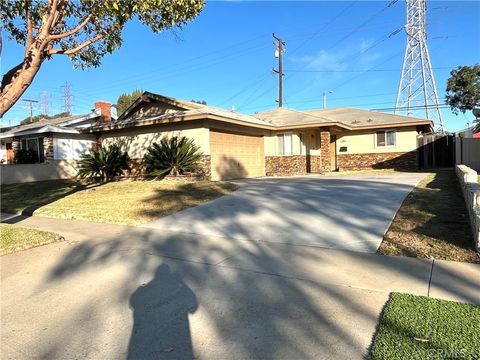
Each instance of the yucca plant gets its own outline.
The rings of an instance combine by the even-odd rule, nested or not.
[[[89,154],[83,154],[79,163],[78,176],[81,178],[99,178],[103,181],[111,181],[114,177],[122,174],[124,170],[129,170],[128,161],[128,154],[122,151],[118,144],[113,144],[108,147],[96,148],[91,150]]]
[[[195,145],[194,141],[183,136],[181,137],[173,136],[175,137],[163,137],[159,143],[154,143],[148,148],[144,158],[147,174],[159,176],[171,174],[175,176],[187,172],[191,172],[195,170],[198,162],[202,154],[199,146]]]

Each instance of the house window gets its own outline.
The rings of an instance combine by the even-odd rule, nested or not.
[[[277,134],[276,139],[276,145],[277,155],[292,155],[292,133],[284,133],[282,134]]]
[[[389,147],[396,146],[396,131],[394,130],[390,130],[386,131],[380,131],[376,132],[376,147]]]
[[[26,138],[21,140],[21,149],[26,150],[31,150],[35,153],[38,158],[38,162],[43,162],[44,160],[44,152],[43,141],[43,137],[39,138]]]
[[[299,150],[299,154],[301,155],[305,155],[306,153],[305,136],[305,134],[303,133],[299,133],[299,139],[300,143],[299,146],[300,146]]]

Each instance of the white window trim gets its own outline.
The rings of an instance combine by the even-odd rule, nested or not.
[[[283,133],[279,133],[275,134],[275,150],[276,156],[293,156],[293,133],[291,132],[287,132]],[[283,136],[284,140],[283,144],[284,148],[283,150],[284,154],[279,154],[278,151],[279,146],[278,139],[279,135]],[[286,154],[286,149],[285,144],[286,144],[285,140],[285,136],[290,136],[290,154]]]
[[[383,130],[376,130],[374,136],[374,147],[377,149],[392,148],[396,148],[397,146],[397,130],[395,129],[387,129]],[[377,143],[377,133],[379,132],[384,132],[385,134],[385,145],[383,146],[378,146]],[[394,132],[395,134],[395,144],[393,145],[387,145],[387,132]]]

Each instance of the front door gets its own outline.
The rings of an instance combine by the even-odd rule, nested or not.
[[[12,143],[7,143],[6,145],[7,163],[8,164],[13,164],[14,160],[14,152],[12,147]]]
[[[337,159],[336,148],[336,135],[331,134],[330,137],[330,170],[332,171],[336,171],[337,169],[337,164],[336,157]]]

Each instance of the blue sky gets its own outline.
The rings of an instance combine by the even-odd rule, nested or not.
[[[390,108],[394,105],[406,41],[405,31],[389,36],[405,24],[405,2],[401,0],[388,7],[389,2],[375,1],[244,2],[240,1],[218,2],[209,1],[202,13],[179,33],[180,40],[170,33],[154,34],[139,22],[132,22],[123,30],[124,40],[122,48],[104,58],[101,67],[86,70],[74,69],[67,57],[57,56],[45,63],[23,98],[39,99],[48,92],[50,115],[63,110],[62,86],[66,81],[72,85],[73,113],[87,113],[99,99],[115,102],[119,94],[138,88],[170,96],[186,99],[206,100],[208,104],[228,108],[235,106],[238,111],[248,113],[263,111],[276,106],[277,80],[271,69],[278,63],[274,56],[273,31],[287,43],[284,58],[284,106],[296,109],[322,108],[322,92],[331,90],[327,103],[328,107],[347,106],[368,109]],[[427,17],[430,54],[440,99],[444,100],[445,86],[451,69],[461,65],[471,65],[480,62],[480,1],[429,1]],[[12,41],[7,40],[4,33],[2,74],[20,61],[24,50]],[[454,116],[449,109],[442,109],[446,130],[454,131],[464,128],[472,119],[472,114]],[[28,115],[28,110],[24,102],[20,101],[3,117],[2,125],[15,124]],[[33,112],[38,115],[43,110],[37,105]]]

